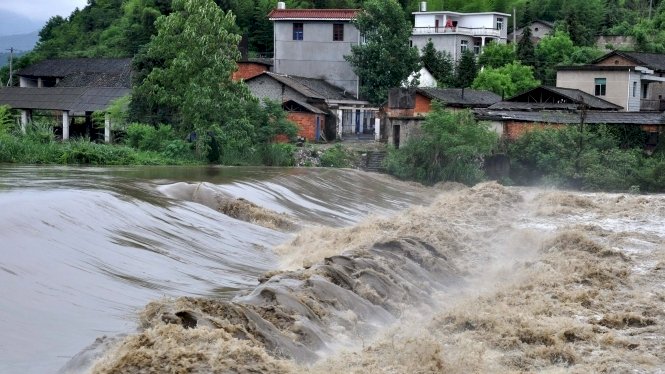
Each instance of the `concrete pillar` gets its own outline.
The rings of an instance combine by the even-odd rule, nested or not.
[[[380,140],[380,129],[381,123],[380,118],[376,118],[374,119],[375,123],[375,141],[379,142]]]
[[[365,121],[365,110],[361,108],[359,116],[360,114],[359,122],[360,124],[359,129],[359,133],[364,133]]]
[[[105,125],[104,138],[106,143],[110,143],[111,141],[111,119],[109,113],[105,113]]]
[[[21,115],[20,122],[21,132],[22,134],[26,134],[27,124],[28,126],[29,120],[29,110],[20,110]]]
[[[337,109],[336,113],[337,115],[337,136],[339,140],[342,140],[343,122],[343,110],[341,109]]]
[[[481,47],[484,47],[486,43],[486,38],[487,37],[483,36],[481,38]]]
[[[37,81],[37,87],[39,88],[43,88],[43,82],[42,78],[38,78]]]
[[[62,121],[63,126],[63,130],[62,135],[63,141],[68,140],[69,138],[69,130],[70,120],[69,111],[64,110],[62,115],[63,117],[63,123]]]
[[[357,115],[357,111],[354,107],[352,110],[352,119],[353,129],[353,133],[356,133]]]

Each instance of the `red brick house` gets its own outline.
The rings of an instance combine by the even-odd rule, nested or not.
[[[237,63],[238,69],[232,74],[232,78],[234,81],[243,80],[247,80],[259,75],[265,72],[270,71],[272,64],[271,59],[245,59],[247,60],[238,61]]]

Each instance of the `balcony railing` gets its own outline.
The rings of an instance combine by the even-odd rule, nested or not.
[[[654,100],[642,99],[640,102],[640,111],[665,111],[665,100]]]
[[[463,34],[471,36],[482,36],[501,37],[501,31],[493,28],[484,28],[450,27],[443,27],[441,26],[437,27],[431,26],[426,27],[415,27],[412,31],[413,35],[426,35],[437,34],[456,33]]]

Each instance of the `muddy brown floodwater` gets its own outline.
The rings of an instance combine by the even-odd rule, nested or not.
[[[229,300],[194,297],[169,298],[151,302],[141,313],[140,331],[117,341],[93,364],[93,373],[187,372],[282,373],[540,373],[659,373],[665,371],[665,196],[588,193],[504,187],[491,182],[468,188],[447,184],[421,192],[432,198],[398,212],[376,214],[344,227],[314,224],[262,210],[254,221],[259,204],[232,209],[236,216],[270,227],[296,230],[295,236],[275,248],[279,263],[259,277],[260,285]],[[190,199],[224,211],[230,204],[228,199],[195,197],[192,191]],[[398,189],[408,186],[384,177],[380,182]],[[295,224],[274,225],[284,219]]]

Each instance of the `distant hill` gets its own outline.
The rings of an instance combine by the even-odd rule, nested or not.
[[[45,22],[36,21],[16,13],[0,9],[0,36],[24,34],[33,32],[40,29],[44,26]]]
[[[12,47],[17,51],[28,51],[32,50],[35,46],[39,38],[37,31],[25,34],[13,35],[0,36],[0,52],[6,52],[6,50]]]

